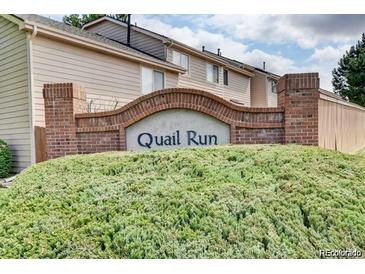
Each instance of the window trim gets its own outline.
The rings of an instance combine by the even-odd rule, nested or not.
[[[162,73],[163,77],[163,83],[162,81],[163,86],[162,89],[165,89],[166,85],[166,79],[165,72],[163,71],[158,70],[154,69],[152,69],[153,75],[153,79],[155,79],[154,76],[154,72],[157,72]],[[155,87],[155,83],[153,80],[153,89],[155,89],[151,92],[156,91]]]
[[[228,87],[229,85],[229,70],[227,68],[223,68],[223,85]],[[225,78],[225,74],[227,75],[226,80]]]
[[[208,63],[207,61],[206,66],[206,70],[205,68],[206,74],[206,81],[211,84],[219,85],[220,81],[220,66],[212,63]],[[213,81],[210,81],[208,78],[208,66],[212,66],[213,77]],[[216,66],[217,68],[217,82],[214,81],[214,71],[213,67]]]
[[[145,95],[153,92],[157,90],[154,90],[155,83],[154,82],[154,77],[152,77],[152,83],[153,86],[152,91],[145,93],[143,91],[143,68],[144,68],[148,69],[152,71],[152,76],[154,71],[159,72],[163,74],[163,89],[166,89],[166,72],[162,70],[154,68],[148,66],[140,65],[140,93],[143,95]]]
[[[189,75],[190,73],[190,55],[187,54],[177,50],[173,49],[171,49],[172,53],[170,54],[172,55],[171,58],[173,60],[171,60],[173,64],[177,65],[185,69],[186,69],[186,73],[185,74]],[[185,68],[180,64],[182,63],[181,60],[181,56],[183,55],[187,57],[187,68]],[[174,52],[179,53],[180,55],[180,63],[178,64],[174,63]]]
[[[277,93],[277,83],[273,80],[272,79],[270,80],[271,86],[271,93]]]

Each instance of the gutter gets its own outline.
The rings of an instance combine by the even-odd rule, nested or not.
[[[152,60],[139,56],[132,52],[128,52],[121,50],[109,45],[83,37],[78,36],[71,33],[66,33],[62,31],[53,29],[46,26],[31,22],[24,22],[23,29],[32,33],[36,32],[35,36],[36,35],[42,35],[58,39],[63,40],[99,51],[106,52],[110,54],[119,56],[132,61],[138,61],[144,64],[165,68],[166,70],[180,73],[184,73],[185,69],[179,67],[171,64],[171,65]]]
[[[254,67],[254,69],[256,73],[266,75],[267,78],[273,80],[277,81],[282,77],[279,75],[277,75],[267,71],[262,71],[264,70],[260,69]]]
[[[33,55],[32,57],[33,49],[32,40],[37,36],[38,30],[37,26],[33,26],[33,30],[29,31],[31,32],[26,33],[27,54],[28,76],[28,87],[29,91],[28,93],[29,99],[28,97],[29,105],[29,114],[30,120],[29,118],[30,128],[30,134],[31,148],[30,147],[31,154],[31,158],[30,160],[31,164],[37,163],[36,162],[36,151],[35,146],[36,148],[35,133],[35,106],[33,102],[34,88],[33,67]]]
[[[31,35],[31,39],[35,38],[38,33],[38,27],[35,25],[34,24],[33,29]]]
[[[167,48],[171,48],[175,43],[171,40],[169,40],[163,43],[167,45]]]

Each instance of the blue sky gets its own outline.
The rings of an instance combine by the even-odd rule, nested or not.
[[[281,74],[297,72],[320,72],[321,87],[332,91],[331,80],[331,71],[336,65],[339,59],[351,45],[355,44],[365,29],[365,15],[225,15],[151,15],[133,14],[132,23],[137,22],[138,25],[183,42],[198,49],[203,45],[209,50],[214,51],[220,48],[223,55],[261,68],[263,60],[266,62],[266,68],[274,73]],[[62,20],[62,15],[46,15],[57,20]]]

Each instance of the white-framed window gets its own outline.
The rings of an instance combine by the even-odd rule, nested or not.
[[[216,65],[207,63],[209,64],[206,65],[206,69],[207,81],[214,83],[219,83],[219,67]]]
[[[276,93],[276,82],[274,80],[270,80],[271,87],[271,91],[272,93]]]
[[[223,72],[223,82],[225,86],[228,86],[229,77],[228,79],[229,76],[229,73],[227,69],[224,69]]]
[[[164,72],[145,67],[142,67],[142,94],[147,94],[153,91],[159,90],[164,88],[165,84],[165,77]]]
[[[187,70],[187,74],[188,73],[189,67],[189,56],[177,51],[173,50],[172,53],[172,62],[177,65],[182,67]]]

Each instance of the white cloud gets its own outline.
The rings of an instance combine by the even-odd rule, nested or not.
[[[325,89],[332,90],[332,86],[331,82],[332,78],[332,70],[336,65],[338,61],[338,54],[328,55],[325,54],[325,50],[319,48],[308,60],[308,61],[302,64],[297,64],[291,59],[286,58],[279,55],[275,55],[266,53],[260,50],[255,50],[247,52],[244,56],[244,60],[248,63],[254,65],[258,67],[262,67],[262,61],[259,60],[265,60],[267,70],[281,75],[288,73],[318,72],[320,76],[320,86]]]
[[[350,47],[350,45],[344,45],[337,47],[328,46],[321,48],[315,48],[313,53],[308,59],[309,66],[306,66],[310,69],[318,71],[320,74],[321,86],[326,89],[332,90],[332,83],[331,85],[332,76],[331,71],[336,67],[339,60],[343,55]]]
[[[336,48],[331,46],[327,46],[322,48],[315,48],[315,52],[311,55],[310,60],[316,60],[322,62],[333,62],[333,60],[337,60],[338,61],[342,56],[350,47],[350,45],[343,45],[345,46],[338,47]]]
[[[214,15],[209,18],[205,18],[199,22],[201,26],[206,26],[240,39],[249,39],[266,43],[273,43],[277,44],[286,43],[290,41],[294,42],[303,48],[311,48],[323,43],[346,43],[359,38],[365,26],[365,16],[359,15]]]
[[[279,55],[270,54],[260,50],[256,49],[247,52],[243,55],[241,60],[244,60],[244,62],[257,67],[261,68],[263,64],[263,61],[265,61],[267,70],[281,75],[287,73],[290,71],[296,70],[296,67],[294,61],[292,60]]]

